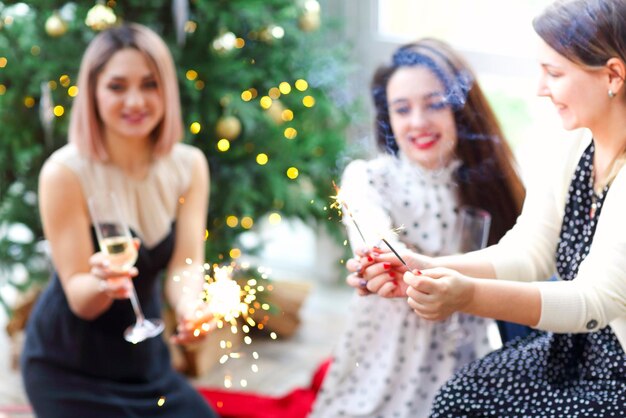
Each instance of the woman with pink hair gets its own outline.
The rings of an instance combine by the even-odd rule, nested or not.
[[[79,94],[73,104],[68,143],[51,155],[40,172],[39,201],[44,233],[50,245],[54,270],[50,283],[37,302],[28,325],[22,368],[26,391],[38,418],[99,417],[210,417],[215,415],[204,399],[172,368],[167,346],[160,336],[132,344],[123,339],[123,331],[136,320],[128,298],[131,291],[128,279],[133,279],[139,303],[148,318],[161,316],[161,285],[179,320],[178,333],[172,338],[175,343],[193,342],[203,335],[193,335],[200,321],[209,323],[212,317],[192,317],[194,295],[198,295],[203,283],[203,275],[181,274],[204,262],[204,235],[208,201],[209,178],[207,161],[199,150],[180,143],[183,133],[177,78],[171,55],[163,40],[148,28],[133,23],[103,31],[93,39],[83,56],[78,79]],[[107,255],[99,251],[87,203],[90,197],[101,192],[115,192],[119,207],[134,236],[141,240],[136,265],[124,273],[113,269]]]

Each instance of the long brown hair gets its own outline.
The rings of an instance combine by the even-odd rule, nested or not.
[[[371,84],[372,94],[376,111],[375,126],[378,147],[396,155],[398,148],[390,124],[386,90],[390,77],[401,67],[422,65],[432,71],[441,81],[444,86],[446,99],[453,111],[458,139],[454,155],[462,162],[454,175],[457,184],[460,204],[474,206],[487,210],[493,216],[488,245],[495,244],[513,226],[521,210],[525,194],[524,186],[516,171],[514,157],[495,116],[476,80],[475,75],[463,58],[444,42],[429,37],[400,47],[394,54],[391,65],[383,66],[376,71]]]

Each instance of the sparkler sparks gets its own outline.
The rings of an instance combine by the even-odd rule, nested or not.
[[[338,185],[333,181],[332,183],[335,190],[336,194],[335,196],[331,196],[335,201],[329,206],[334,209],[337,209],[340,214],[342,210],[348,215],[359,234],[365,245],[367,247],[367,242],[355,218],[349,208],[347,204],[343,198],[341,198],[341,191]]]
[[[358,232],[366,247],[368,245],[366,239],[354,216],[350,210],[344,198],[341,197],[341,191],[334,181],[332,183],[336,193],[336,195],[331,197],[335,201],[329,206],[334,209],[337,209],[341,216],[341,209],[347,214]],[[400,227],[391,229],[385,233],[381,234],[381,241],[385,243],[386,245],[394,254],[403,265],[408,268],[408,266],[406,262],[392,246],[389,242],[386,237],[390,234],[396,235],[401,230],[405,228],[401,225]]]
[[[202,295],[202,309],[209,312],[213,315],[213,320],[223,335],[219,345],[223,352],[219,360],[220,365],[239,359],[245,358],[248,354],[238,349],[240,343],[247,345],[252,344],[251,332],[254,328],[263,329],[267,320],[254,321],[253,315],[258,311],[266,311],[270,309],[269,304],[258,301],[258,295],[273,288],[266,284],[267,275],[263,268],[259,268],[255,271],[249,269],[247,265],[238,265],[234,262],[229,265],[221,266],[214,264],[213,266],[205,265],[205,282]],[[224,376],[224,386],[228,388],[233,387],[234,380],[231,370],[226,370]],[[259,353],[253,351],[251,369],[254,373],[258,372],[257,362]],[[207,331],[209,324],[205,323],[194,331],[200,333],[200,329]],[[246,379],[239,379],[240,387],[246,387]],[[228,327],[232,337],[228,337]]]

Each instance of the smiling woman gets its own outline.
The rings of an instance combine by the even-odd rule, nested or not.
[[[626,4],[623,0],[556,0],[532,22],[539,37],[539,94],[550,99],[557,109],[563,126],[568,130],[584,129],[584,134],[568,141],[565,150],[552,155],[550,165],[535,169],[543,176],[531,184],[524,208],[515,225],[497,244],[483,250],[461,255],[434,257],[408,252],[402,255],[412,270],[404,274],[409,305],[421,318],[437,320],[456,312],[510,321],[531,326],[539,330],[526,337],[511,341],[501,349],[467,365],[442,386],[434,400],[431,418],[456,417],[562,416],[607,417],[623,416],[626,402],[626,240],[626,193]],[[368,266],[364,273],[384,271],[385,264],[399,265],[392,253],[377,254],[375,266]],[[353,262],[351,271],[360,271]],[[555,274],[558,280],[545,280]]]
[[[118,141],[127,141],[138,138],[150,139],[150,135],[164,116],[164,107],[158,82],[154,73],[154,65],[141,53],[134,49],[124,49],[115,54],[105,66],[97,79],[96,96],[96,103],[99,117],[106,126],[110,127],[106,132],[105,142],[110,150],[119,149],[114,145]],[[144,143],[136,146],[147,147]]]
[[[345,9],[353,12],[344,17],[360,29],[351,41],[355,43],[367,75],[401,44],[417,38],[429,36],[444,40],[454,47],[469,63],[475,71],[482,88],[499,120],[509,143],[523,166],[530,138],[536,138],[541,125],[541,135],[545,134],[547,125],[554,130],[549,105],[536,98],[536,73],[534,44],[528,41],[533,35],[530,22],[539,10],[554,0],[512,0],[505,2],[497,0],[474,0],[470,1],[448,0],[435,1],[421,0],[345,0]],[[532,165],[537,162],[530,157]],[[492,19],[495,14],[499,19]]]
[[[445,90],[443,84],[432,71],[424,67],[407,67],[399,69],[389,81],[387,91],[391,129],[395,134],[396,141],[400,151],[410,159],[431,170],[440,169],[448,165],[453,158],[457,142],[456,128],[449,98],[445,96]]]
[[[605,79],[611,77],[616,80],[620,77],[619,72],[615,71],[616,60],[612,57],[612,63],[608,58],[603,72],[601,68],[589,69],[583,68],[578,64],[561,55],[545,42],[541,41],[538,49],[538,53],[542,72],[538,92],[539,96],[550,98],[560,115],[562,124],[565,129],[570,130],[583,126],[596,126],[598,117],[611,110],[611,102],[606,100],[605,95],[599,95],[595,93],[604,90]],[[591,89],[581,89],[576,86],[591,85]],[[608,89],[606,95],[615,95],[615,91]],[[602,112],[597,112],[598,108]]]
[[[100,106],[111,106],[115,103],[123,107],[129,99],[127,109],[110,108],[115,113],[110,117],[121,117],[120,110],[129,114],[139,109],[146,114],[146,125],[153,128],[139,136],[150,139],[153,143],[155,156],[168,153],[176,142],[181,140],[183,133],[178,83],[171,55],[166,45],[159,39],[159,43],[155,42],[157,35],[151,32],[138,34],[132,40],[125,36],[119,36],[113,41],[90,45],[85,52],[83,59],[85,67],[79,74],[80,93],[75,99],[72,111],[68,136],[69,142],[75,144],[80,152],[101,161],[107,160],[112,148],[107,150],[104,130],[94,129],[98,124],[110,116]],[[144,103],[132,103],[138,99]]]
[[[40,210],[45,237],[49,241],[55,271],[50,284],[39,298],[28,323],[25,347],[21,360],[26,392],[37,416],[43,418],[90,416],[109,417],[161,416],[174,417],[212,417],[212,410],[183,377],[173,371],[165,342],[160,337],[125,341],[122,336],[126,328],[135,322],[134,310],[139,325],[161,315],[161,274],[165,272],[165,292],[169,303],[175,308],[179,325],[173,343],[195,342],[212,328],[198,326],[213,320],[211,315],[194,309],[203,285],[203,275],[195,273],[197,265],[204,262],[204,236],[208,198],[208,167],[204,154],[191,146],[179,144],[183,134],[177,83],[173,62],[165,43],[146,26],[127,24],[103,32],[94,38],[84,54],[79,73],[78,95],[72,109],[68,144],[53,153],[44,165],[39,178]],[[121,212],[117,224],[128,224],[139,251],[133,251],[130,233],[123,227],[122,245],[136,262],[131,268],[116,269],[113,251],[107,245],[99,252],[96,237],[113,228],[112,213]],[[107,196],[108,210],[89,212],[86,204],[103,195]],[[134,286],[128,286],[128,279],[133,279]]]
[[[384,235],[399,252],[413,247],[430,254],[447,254],[454,250],[452,243],[458,207],[467,204],[488,209],[496,220],[489,241],[496,242],[512,225],[521,208],[524,190],[515,169],[511,153],[494,116],[471,70],[462,58],[445,43],[434,39],[423,39],[401,47],[394,53],[390,64],[382,67],[374,74],[371,91],[376,109],[375,125],[378,145],[387,154],[368,161],[356,160],[348,165],[342,177],[341,200],[349,205],[351,212],[344,211],[344,223],[347,227],[353,251],[361,257],[361,263],[348,281],[362,295],[353,301],[345,332],[335,348],[333,361],[314,407],[312,417],[426,417],[437,388],[458,368],[491,350],[487,337],[488,322],[481,318],[463,315],[459,322],[470,338],[462,339],[448,331],[448,324],[431,322],[416,316],[406,302],[405,286],[401,282],[403,267],[393,268],[391,263],[382,264],[377,280],[368,281],[369,265],[380,251],[376,246]],[[402,228],[401,235],[387,238],[384,234],[397,228]],[[369,294],[377,291],[385,296],[394,295],[402,299],[386,299]],[[370,246],[366,253],[360,248],[364,245]]]

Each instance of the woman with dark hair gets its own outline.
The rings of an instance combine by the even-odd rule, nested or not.
[[[183,133],[177,77],[170,52],[161,38],[146,26],[127,24],[101,32],[91,41],[82,59],[77,83],[80,93],[73,104],[69,133],[69,143],[53,153],[43,166],[39,180],[39,203],[45,237],[49,242],[55,271],[49,285],[40,297],[29,320],[22,359],[22,370],[26,392],[38,418],[110,417],[215,417],[205,400],[172,367],[167,346],[161,336],[131,343],[123,339],[124,330],[136,320],[131,307],[129,280],[133,280],[140,305],[148,318],[161,316],[161,282],[179,323],[175,344],[195,342],[209,330],[200,326],[213,320],[210,314],[196,315],[195,304],[204,282],[202,274],[194,274],[195,268],[204,262],[204,234],[208,201],[208,167],[204,155],[197,149],[180,143]],[[90,197],[103,192],[115,192],[118,208],[141,244],[135,266],[122,272],[113,268],[113,257],[99,250],[87,203]]]
[[[626,3],[622,0],[570,0],[554,2],[532,23],[540,38],[539,61],[542,71],[537,94],[550,98],[556,107],[565,129],[587,128],[591,135],[583,135],[570,142],[563,154],[554,156],[553,166],[539,184],[531,185],[521,216],[513,229],[496,245],[482,251],[465,255],[433,258],[418,254],[405,254],[410,268],[419,270],[404,274],[411,308],[421,317],[435,320],[444,318],[454,311],[525,324],[547,332],[516,341],[464,368],[442,387],[434,402],[432,417],[623,417],[626,410],[626,219],[626,88]],[[392,255],[383,253],[363,276],[380,275],[383,263],[394,263]],[[558,275],[559,281],[538,282],[554,273]]]
[[[492,112],[468,65],[445,43],[430,38],[400,47],[394,54],[390,65],[380,68],[373,77],[372,93],[376,111],[376,127],[378,143],[387,153],[369,161],[355,160],[348,165],[342,177],[341,199],[346,202],[360,227],[363,240],[348,216],[344,220],[353,250],[378,243],[382,232],[405,225],[398,237],[386,237],[396,249],[414,249],[432,255],[446,254],[454,250],[451,245],[459,205],[470,205],[489,210],[494,220],[489,242],[495,242],[513,225],[522,205],[524,189],[515,169],[511,152]],[[404,300],[373,297],[355,297],[347,329],[334,352],[333,360],[313,409],[312,417],[395,417],[418,418],[427,416],[436,390],[454,371],[491,350],[487,337],[487,320],[464,314],[458,321],[467,338],[461,338],[450,330],[450,324],[427,321],[415,315]],[[388,282],[380,292],[390,297],[399,291],[402,271],[383,264]],[[355,284],[360,295],[369,295],[371,290],[366,282],[357,278]]]
[[[495,116],[472,72],[467,63],[446,44],[436,39],[424,39],[419,42],[403,46],[394,55],[394,65],[380,68],[374,75],[372,86],[376,115],[375,125],[378,146],[396,156],[399,149],[391,129],[387,92],[387,83],[397,69],[403,66],[424,66],[432,70],[444,84],[446,91],[445,103],[450,106],[455,120],[457,141],[455,145],[454,156],[461,163],[452,174],[454,183],[458,185],[459,205],[467,205],[481,208],[493,215],[488,244],[494,244],[513,225],[520,211],[524,197],[524,188],[513,163],[513,156]]]

